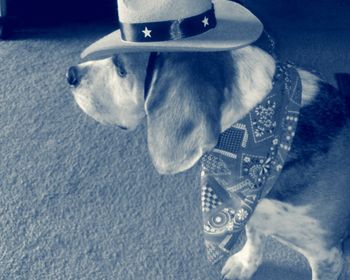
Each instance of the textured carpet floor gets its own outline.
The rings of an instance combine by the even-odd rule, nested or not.
[[[85,279],[162,280],[174,279],[213,280],[220,279],[218,274],[207,265],[201,229],[200,192],[198,185],[198,167],[176,176],[161,176],[156,173],[151,164],[146,147],[145,126],[140,126],[136,131],[128,133],[109,126],[102,126],[83,114],[75,104],[65,81],[65,71],[71,65],[78,63],[80,51],[91,42],[110,31],[109,27],[99,26],[68,26],[60,28],[41,30],[29,30],[17,34],[14,41],[0,41],[0,279]],[[265,0],[249,6],[262,17],[277,42],[277,51],[281,58],[320,72],[332,83],[334,72],[350,72],[350,24],[343,25],[344,18],[327,19],[323,25],[318,21],[316,27],[308,22],[319,18],[314,13],[312,18],[296,13],[295,17],[304,21],[294,25],[294,18],[272,16],[280,14],[274,8],[262,9],[269,1]],[[254,279],[275,280],[310,279],[310,271],[304,258],[273,240],[268,241],[263,264]],[[275,8],[281,12],[285,7],[281,4]],[[321,12],[328,14],[326,7]]]

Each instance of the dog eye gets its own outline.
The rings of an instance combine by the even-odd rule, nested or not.
[[[127,73],[125,69],[123,68],[125,67],[120,66],[122,67],[117,66],[117,72],[119,76],[123,78],[124,77],[128,74]]]
[[[117,125],[120,129],[124,130],[128,130],[127,129],[126,127]]]
[[[123,78],[124,77],[127,75],[127,71],[125,70],[124,66],[118,58],[119,57],[115,55],[113,58],[113,62],[116,67],[118,75]]]

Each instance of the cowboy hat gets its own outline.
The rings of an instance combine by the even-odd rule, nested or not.
[[[110,56],[117,52],[168,51],[221,51],[239,48],[250,44],[259,38],[263,29],[262,23],[248,10],[239,4],[225,0],[179,0],[160,0],[156,1],[142,0],[118,0],[118,12],[120,24],[120,28],[89,46],[81,53],[81,58],[100,58]]]

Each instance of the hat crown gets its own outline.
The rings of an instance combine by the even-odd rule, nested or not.
[[[211,8],[212,4],[210,0],[159,0],[155,1],[145,0],[118,0],[118,13],[120,22],[127,23],[134,23],[153,22],[173,20],[186,18],[203,13]]]

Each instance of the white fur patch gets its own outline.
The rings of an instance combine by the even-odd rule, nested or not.
[[[235,64],[236,76],[235,83],[233,86],[233,92],[224,92],[227,97],[227,101],[224,105],[222,111],[221,130],[223,131],[230,127],[234,123],[238,121],[252,109],[257,104],[262,101],[265,96],[272,90],[272,81],[276,68],[275,60],[267,53],[257,47],[247,46],[247,47],[235,50],[231,52]],[[237,98],[240,104],[237,107]]]
[[[310,207],[304,206],[294,206],[290,204],[274,200],[263,199],[257,207],[255,213],[250,220],[249,225],[265,235],[270,235],[304,255],[308,260],[311,267],[314,280],[325,280],[338,279],[343,267],[343,259],[340,249],[335,247],[330,247],[328,243],[327,231],[322,226],[319,221],[310,215]]]
[[[233,92],[225,91],[226,101],[222,108],[221,131],[224,131],[247,114],[252,108],[262,101],[265,96],[271,91],[273,86],[272,83],[276,68],[276,63],[273,57],[264,51],[256,47],[250,46],[230,52],[232,56],[235,64],[236,76],[235,84],[233,86]],[[301,79],[302,87],[302,106],[310,104],[318,93],[320,78],[311,73],[301,69],[297,69]]]
[[[302,85],[302,106],[304,106],[310,104],[318,93],[319,91],[319,83],[321,79],[315,75],[307,71],[298,68],[297,70],[300,76]]]
[[[262,235],[274,237],[286,245],[291,247],[305,256],[309,262],[312,272],[312,280],[336,280],[341,273],[343,266],[343,258],[340,248],[330,246],[327,242],[327,232],[322,226],[319,221],[310,215],[310,211],[311,207],[303,206],[294,206],[290,204],[275,200],[263,199],[258,205],[253,216],[248,223],[247,228],[247,242],[241,251],[229,258],[223,268],[222,273],[226,279],[249,279],[256,270],[260,262],[262,255],[263,242],[260,236]]]
[[[293,205],[275,200],[263,199],[258,205],[254,214],[249,222],[250,225],[265,235],[272,235],[287,242],[300,239],[302,237],[306,241],[315,244],[316,247],[322,247],[323,244],[316,244],[315,235],[321,238],[327,233],[321,226],[318,220],[315,219],[309,215],[309,207],[303,206],[293,206]]]

